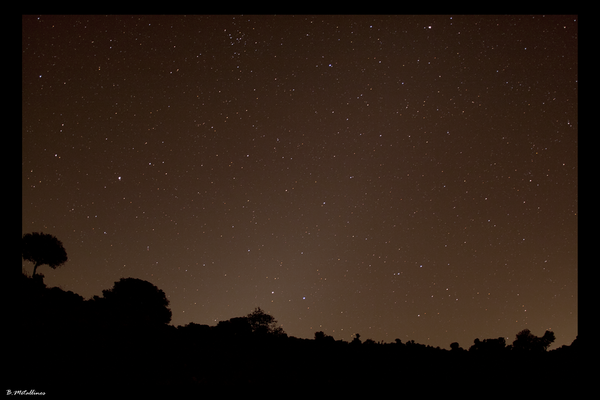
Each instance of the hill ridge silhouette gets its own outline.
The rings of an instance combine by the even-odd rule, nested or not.
[[[84,394],[86,398],[102,398],[115,393],[181,395],[223,395],[224,391],[250,393],[252,387],[276,390],[325,391],[332,395],[373,390],[426,387],[428,391],[444,393],[458,387],[488,391],[485,385],[499,385],[499,391],[512,389],[516,382],[531,383],[531,390],[540,391],[540,382],[546,382],[548,390],[559,382],[569,382],[577,376],[578,362],[582,353],[577,338],[572,344],[548,352],[544,348],[520,349],[505,343],[504,338],[476,339],[470,349],[462,349],[458,343],[451,343],[451,350],[420,344],[413,341],[386,343],[361,338],[359,334],[350,343],[317,331],[313,339],[295,338],[277,328],[275,319],[258,308],[246,316],[232,318],[212,326],[192,322],[176,327],[165,322],[164,316],[159,324],[151,321],[152,313],[141,319],[135,316],[149,299],[139,299],[138,309],[122,306],[122,314],[117,314],[119,303],[108,306],[106,298],[97,296],[87,300],[73,292],[45,285],[41,274],[31,277],[20,274],[11,292],[13,313],[10,321],[11,367],[6,390],[32,390],[65,398]],[[511,375],[525,377],[505,386]],[[541,339],[529,333],[528,339]]]

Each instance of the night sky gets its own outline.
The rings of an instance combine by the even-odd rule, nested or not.
[[[169,298],[173,325],[208,324],[246,315],[259,306],[276,318],[288,335],[311,339],[318,330],[348,342],[358,332],[362,340],[415,342],[445,348],[455,341],[467,349],[475,339],[505,337],[510,344],[518,331],[527,328],[540,337],[549,328],[558,337],[553,347],[571,343],[577,334],[578,114],[578,18],[574,16],[425,16],[330,15],[236,16],[41,16],[22,18],[22,231],[50,233],[62,241],[70,260],[56,271],[41,265],[46,284],[73,291],[89,299],[125,276],[147,280],[163,290]],[[23,268],[31,274],[34,264],[23,261]]]

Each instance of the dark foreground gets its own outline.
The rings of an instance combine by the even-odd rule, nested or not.
[[[166,325],[132,325],[111,323],[83,301],[76,300],[75,294],[59,293],[60,301],[37,297],[22,286],[20,294],[14,294],[6,326],[9,333],[5,338],[5,358],[4,390],[6,394],[68,399],[114,398],[124,396],[135,398],[201,398],[249,396],[276,396],[282,398],[316,397],[321,398],[429,398],[451,394],[471,398],[576,398],[586,385],[584,354],[577,343],[552,351],[515,351],[508,346],[468,351],[460,348],[445,350],[412,342],[378,343],[371,341],[347,343],[323,334],[311,339],[300,339],[283,334],[252,333],[232,324],[220,324],[216,327],[193,324],[177,327]]]

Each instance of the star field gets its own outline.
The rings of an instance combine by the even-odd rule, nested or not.
[[[175,326],[193,322],[212,325],[260,307],[274,316],[290,336],[312,338],[317,330],[347,341],[354,335],[390,343],[396,338],[447,348],[454,340],[466,348],[477,338],[512,337],[526,327],[539,336],[548,328],[556,332],[556,346],[571,343],[577,334],[577,250],[578,22],[576,16],[378,16],[374,15],[62,16],[23,16],[22,33],[22,233],[44,231],[62,240],[70,260],[58,270],[39,267],[48,286],[59,286],[88,298],[110,288],[121,277],[143,278],[167,293]]]

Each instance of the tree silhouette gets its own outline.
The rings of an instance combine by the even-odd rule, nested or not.
[[[252,334],[252,328],[247,317],[236,317],[225,321],[219,321],[216,327],[217,332],[224,338],[230,339],[235,337],[239,339],[242,338],[246,338]]]
[[[538,337],[532,334],[529,329],[525,329],[516,334],[516,338],[512,345],[513,351],[524,352],[542,352],[546,351],[551,344],[555,341],[555,336],[554,332],[550,331],[546,331],[542,337]]]
[[[284,335],[285,334],[282,328],[277,326],[277,322],[274,317],[264,312],[260,307],[256,307],[254,311],[246,316],[251,328],[253,333],[261,334]]]
[[[465,350],[461,348],[458,342],[452,342],[450,345],[451,351],[456,352]]]
[[[541,346],[542,346],[544,351],[547,351],[548,347],[554,342],[556,338],[554,332],[547,330],[544,334],[542,338],[540,338],[539,342]]]
[[[25,234],[22,239],[22,255],[23,259],[34,263],[34,267],[32,276],[35,276],[38,266],[43,265],[47,265],[53,269],[55,269],[65,263],[68,259],[66,251],[63,246],[62,242],[55,237],[49,234],[48,234],[34,232]]]
[[[99,298],[94,299],[103,302],[109,312],[110,317],[113,318],[121,324],[129,326],[153,326],[167,324],[171,321],[172,313],[168,307],[170,302],[166,297],[165,293],[150,282],[134,278],[122,278],[109,290],[103,290],[103,299]]]
[[[335,342],[335,340],[333,336],[327,335],[322,331],[317,331],[319,332],[315,332],[314,339],[316,342],[323,343],[331,343]]]

